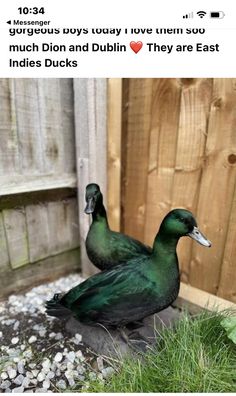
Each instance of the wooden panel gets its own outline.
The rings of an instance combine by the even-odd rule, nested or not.
[[[2,175],[6,175],[11,174],[16,172],[19,166],[18,139],[16,127],[15,104],[14,91],[12,87],[14,80],[0,79],[0,134],[1,138],[0,151],[0,179]]]
[[[6,296],[16,292],[16,290],[20,292],[21,291],[32,288],[32,286],[46,282],[52,281],[58,278],[79,270],[80,268],[80,258],[79,249],[75,249],[40,261],[33,265],[26,265],[13,271],[8,271],[1,275],[1,279],[0,298],[6,297]]]
[[[29,247],[29,254],[30,262],[32,263],[49,256],[54,252],[50,252],[49,235],[48,213],[47,208],[47,204],[42,204],[35,205],[28,205],[25,210],[26,210],[26,215],[28,231]]]
[[[175,168],[175,172],[172,187],[172,208],[182,207],[196,213],[202,169],[204,165],[204,156],[206,141],[206,132],[209,118],[210,106],[212,94],[212,79],[181,79],[182,88],[178,134],[178,139],[176,151]],[[188,238],[182,238],[178,246],[179,260],[181,267],[181,276],[183,281],[188,282],[192,243],[197,243]],[[167,147],[164,153],[169,151]],[[197,249],[203,249],[199,245]]]
[[[229,220],[229,224],[224,252],[224,255],[221,268],[221,275],[219,284],[218,295],[236,303],[236,243],[236,190],[235,188],[233,202],[231,210],[231,215]]]
[[[159,228],[160,223],[171,207],[171,200],[172,188],[175,166],[175,160],[176,146],[178,133],[181,87],[177,80],[173,79],[157,79],[153,81],[153,93],[151,113],[151,121],[149,147],[149,159],[147,179],[147,185],[145,193],[146,197],[145,241],[152,245],[155,236]],[[142,164],[142,158],[138,159]]]
[[[108,157],[107,172],[108,183],[109,187],[108,192],[107,204],[108,212],[109,224],[112,230],[119,231],[120,229],[120,209],[121,201],[120,203],[121,185],[121,142],[122,120],[122,79],[109,79],[108,82],[108,142],[107,153]]]
[[[208,131],[206,150],[206,162],[203,172],[201,184],[197,217],[203,231],[212,242],[212,249],[198,249],[194,243],[193,248],[193,257],[191,263],[190,281],[191,285],[198,287],[211,293],[216,294],[218,288],[222,261],[226,239],[227,230],[233,196],[236,173],[236,168],[234,162],[236,155],[236,136],[235,132],[236,126],[236,90],[232,79],[215,79],[213,89],[213,100],[211,108]]]
[[[68,203],[63,201],[61,202],[49,202],[47,206],[48,216],[48,224],[49,232],[48,230],[49,238],[49,250],[51,255],[57,254],[63,251],[69,250],[71,247],[71,241],[70,239],[73,228],[71,221],[69,221],[67,217],[68,215]],[[79,240],[77,245],[78,247]]]
[[[52,189],[65,188],[69,188],[76,187],[77,183],[76,182],[76,174],[62,174],[59,176],[54,175],[44,176],[40,175],[40,176],[27,175],[7,176],[0,177],[0,196],[22,193],[28,192],[41,191]]]
[[[5,229],[9,256],[10,260],[11,267],[14,269],[23,266],[29,262],[28,246],[27,229],[26,225],[25,212],[23,206],[22,208],[5,210],[3,212],[4,225]]]
[[[61,121],[62,143],[63,159],[64,157],[63,168],[63,172],[76,174],[75,149],[75,136],[74,113],[74,104],[73,83],[73,79],[65,79],[63,78],[59,80],[60,82],[60,101]]]
[[[6,239],[5,230],[2,213],[0,211],[0,273],[1,273],[10,267],[10,266],[7,243]]]
[[[38,96],[39,95],[38,88],[38,79],[14,79],[12,88],[15,99],[15,109],[17,128],[19,151],[19,168],[18,173],[31,174],[43,173],[44,169],[43,152],[43,144],[41,136],[41,124],[39,107]]]
[[[85,245],[85,241],[89,227],[90,220],[88,216],[84,214],[85,201],[84,197],[86,185],[89,183],[94,182],[99,184],[103,193],[105,205],[106,203],[106,192],[107,188],[106,171],[107,167],[106,156],[106,150],[107,146],[106,137],[106,108],[107,104],[106,99],[106,85],[107,83],[105,79],[74,79],[75,110],[76,146],[77,167],[77,171],[79,191],[78,197],[79,201],[79,217],[81,256],[82,268],[84,276],[88,276],[98,271],[90,262],[86,254]]]
[[[231,310],[235,312],[236,308],[236,304],[233,303],[201,290],[181,282],[179,295],[177,300],[172,304],[182,309],[184,308],[193,314],[197,313],[205,309],[212,311],[217,311],[219,312],[225,310]]]
[[[123,141],[127,152],[122,155],[126,158],[125,169],[125,174],[123,178],[123,186],[122,190],[123,202],[123,214],[124,222],[123,224],[125,233],[130,235],[144,242],[145,213],[146,205],[147,177],[149,157],[149,138],[151,119],[152,87],[153,79],[131,79],[129,82],[128,98],[125,98],[125,105],[127,105],[129,114],[126,127],[123,131]]]

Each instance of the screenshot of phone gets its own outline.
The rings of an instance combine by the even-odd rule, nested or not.
[[[236,392],[235,366],[236,318],[236,66],[234,53],[236,4],[217,0],[197,3],[184,0],[159,2],[154,0],[113,2],[106,0],[89,1],[73,0],[12,0],[0,5],[0,307],[0,392],[8,393],[69,392],[144,393],[157,392]]]

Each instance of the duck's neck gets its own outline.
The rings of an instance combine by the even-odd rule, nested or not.
[[[154,241],[153,248],[153,256],[159,259],[163,258],[167,259],[166,258],[175,256],[176,258],[176,249],[179,238],[180,237],[172,236],[171,234],[171,236],[159,231]]]
[[[109,227],[108,223],[107,216],[105,208],[103,204],[99,204],[101,205],[97,206],[92,214],[92,216],[93,222],[97,222],[102,223],[108,227]]]

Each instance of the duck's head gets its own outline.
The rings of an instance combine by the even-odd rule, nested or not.
[[[161,228],[165,234],[172,235],[178,237],[184,236],[188,236],[195,240],[204,246],[211,247],[211,242],[202,234],[198,228],[196,221],[193,215],[190,211],[183,209],[175,209],[170,211],[164,219],[162,223]]]
[[[94,211],[97,205],[102,205],[103,203],[103,198],[100,188],[97,184],[93,183],[87,185],[86,190],[85,199],[87,204],[86,205],[84,212],[87,214],[92,214]]]

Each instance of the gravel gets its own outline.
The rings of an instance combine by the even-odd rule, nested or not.
[[[72,337],[68,334],[62,321],[49,317],[45,313],[45,301],[53,297],[54,293],[63,293],[78,284],[83,280],[77,273],[55,281],[35,287],[24,294],[18,295],[12,295],[5,301],[0,303],[0,393],[52,393],[66,390],[71,391],[80,391],[86,390],[88,381],[92,379],[98,378],[102,381],[114,372],[103,356],[97,356],[83,344],[82,335],[77,333]]]

